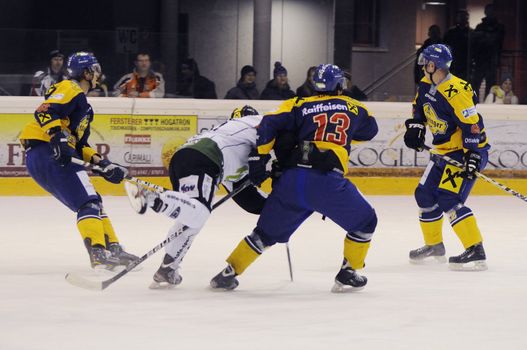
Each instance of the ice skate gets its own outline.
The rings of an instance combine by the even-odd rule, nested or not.
[[[356,273],[356,271],[352,269],[347,260],[344,260],[343,264],[340,271],[338,273],[335,278],[335,283],[330,292],[337,293],[342,293],[362,290],[367,283],[367,278]]]
[[[446,261],[444,244],[442,242],[434,245],[426,245],[417,249],[409,251],[409,256],[410,262],[414,264],[439,263],[445,263]]]
[[[455,256],[449,258],[449,267],[451,270],[462,271],[482,271],[487,270],[486,257],[484,249],[482,243],[479,243],[472,246],[465,250],[461,255]]]
[[[153,281],[149,287],[151,289],[171,289],[178,285],[182,282],[182,276],[179,274],[177,266],[175,269],[172,265],[173,259],[170,255],[166,254],[161,265],[154,275],[153,277]]]
[[[111,243],[107,245],[108,249],[108,251],[110,251],[112,257],[113,257],[119,260],[119,265],[123,265],[126,266],[135,261],[139,259],[140,258],[136,256],[125,251],[121,245],[119,243],[115,242],[116,243]]]
[[[236,288],[239,284],[238,280],[237,280],[235,272],[231,265],[229,265],[213,278],[210,283],[212,289],[219,290],[221,289],[226,290],[232,290]]]
[[[116,266],[120,265],[119,260],[113,257],[102,247],[94,246],[89,249],[89,253],[90,257],[91,267],[95,269],[100,269],[113,270]]]
[[[90,258],[91,267],[95,269],[102,269],[113,270],[116,266],[120,265],[119,260],[116,258],[111,256],[111,253],[102,246],[97,245],[93,246],[91,244],[91,238],[87,238],[83,241],[86,247]]]

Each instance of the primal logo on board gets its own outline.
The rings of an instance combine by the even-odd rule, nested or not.
[[[152,162],[152,158],[151,154],[138,153],[126,152],[124,155],[124,159],[127,163],[132,164],[151,164]]]

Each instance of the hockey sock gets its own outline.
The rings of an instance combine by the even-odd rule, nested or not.
[[[442,231],[443,217],[441,216],[438,220],[432,221],[421,221],[420,219],[420,224],[422,231],[424,239],[426,245],[435,245],[441,243],[443,240],[442,235]]]
[[[77,226],[79,231],[83,239],[90,238],[92,246],[99,245],[104,247],[106,246],[105,242],[103,225],[101,219],[91,217],[89,218],[78,219]]]
[[[197,234],[199,233],[200,229],[188,227],[187,229],[183,230],[183,224],[177,223],[171,227],[168,233],[168,236],[172,235],[175,232],[182,230],[182,232],[171,241],[165,248],[165,253],[173,258],[172,266],[176,268],[181,262],[190,248],[193,241]]]
[[[104,229],[103,224],[99,215],[100,211],[100,207],[98,203],[90,202],[80,208],[77,214],[77,226],[80,233],[83,239],[90,238],[92,246],[99,245],[103,247],[106,246],[105,242]]]
[[[451,224],[454,231],[461,241],[465,249],[481,242],[482,242],[482,237],[478,226],[475,217],[470,209],[462,205],[459,205],[454,208],[448,212]]]
[[[437,204],[435,206],[428,208],[420,208],[419,212],[419,216],[420,224],[422,231],[424,239],[426,245],[435,245],[440,243],[443,241],[442,234],[443,214],[441,210]]]
[[[233,268],[235,271],[236,275],[240,275],[262,254],[265,247],[258,235],[254,232],[250,235],[245,237],[238,245],[226,260]]]
[[[348,233],[344,241],[344,257],[348,262],[352,269],[356,270],[361,269],[365,266],[365,259],[367,255],[370,245],[370,241],[361,239],[358,233]]]
[[[108,243],[118,243],[119,241],[118,237],[117,237],[111,221],[107,215],[104,211],[105,210],[101,210],[101,215],[100,215],[103,226],[104,232],[106,236]]]

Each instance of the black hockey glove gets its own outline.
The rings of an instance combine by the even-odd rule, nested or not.
[[[464,171],[462,172],[462,176],[469,180],[474,180],[476,177],[476,172],[479,172],[481,165],[481,155],[475,151],[469,150],[465,153],[464,158],[465,158]]]
[[[252,150],[250,154],[248,159],[249,169],[249,178],[252,183],[256,186],[258,186],[270,176],[269,172],[266,169],[266,165],[271,157],[269,154],[261,155],[263,154],[258,154],[257,150]]]
[[[406,131],[404,135],[404,141],[406,146],[419,152],[423,150],[425,139],[425,132],[426,134],[425,124],[422,122],[412,118],[405,121]]]
[[[50,142],[49,142],[53,152],[52,157],[55,160],[61,165],[59,166],[64,166],[68,165],[71,161],[72,156],[75,154],[75,150],[68,145],[68,140],[66,135],[62,131],[58,130],[51,137]]]
[[[273,160],[272,163],[270,175],[273,181],[279,179],[283,173],[284,169],[283,169],[278,161],[279,160]]]
[[[103,159],[96,165],[101,168],[101,170],[97,169],[93,169],[93,172],[101,176],[106,180],[112,183],[117,184],[121,183],[128,174],[128,169],[120,165],[111,162],[107,159]]]

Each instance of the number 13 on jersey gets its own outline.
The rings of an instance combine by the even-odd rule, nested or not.
[[[313,116],[313,120],[317,125],[317,129],[315,133],[314,141],[324,141],[333,143],[342,146],[348,145],[348,136],[347,132],[351,124],[350,117],[344,113],[334,113],[328,118],[327,112]],[[328,131],[328,120],[330,127]],[[334,131],[330,130],[334,128]]]

